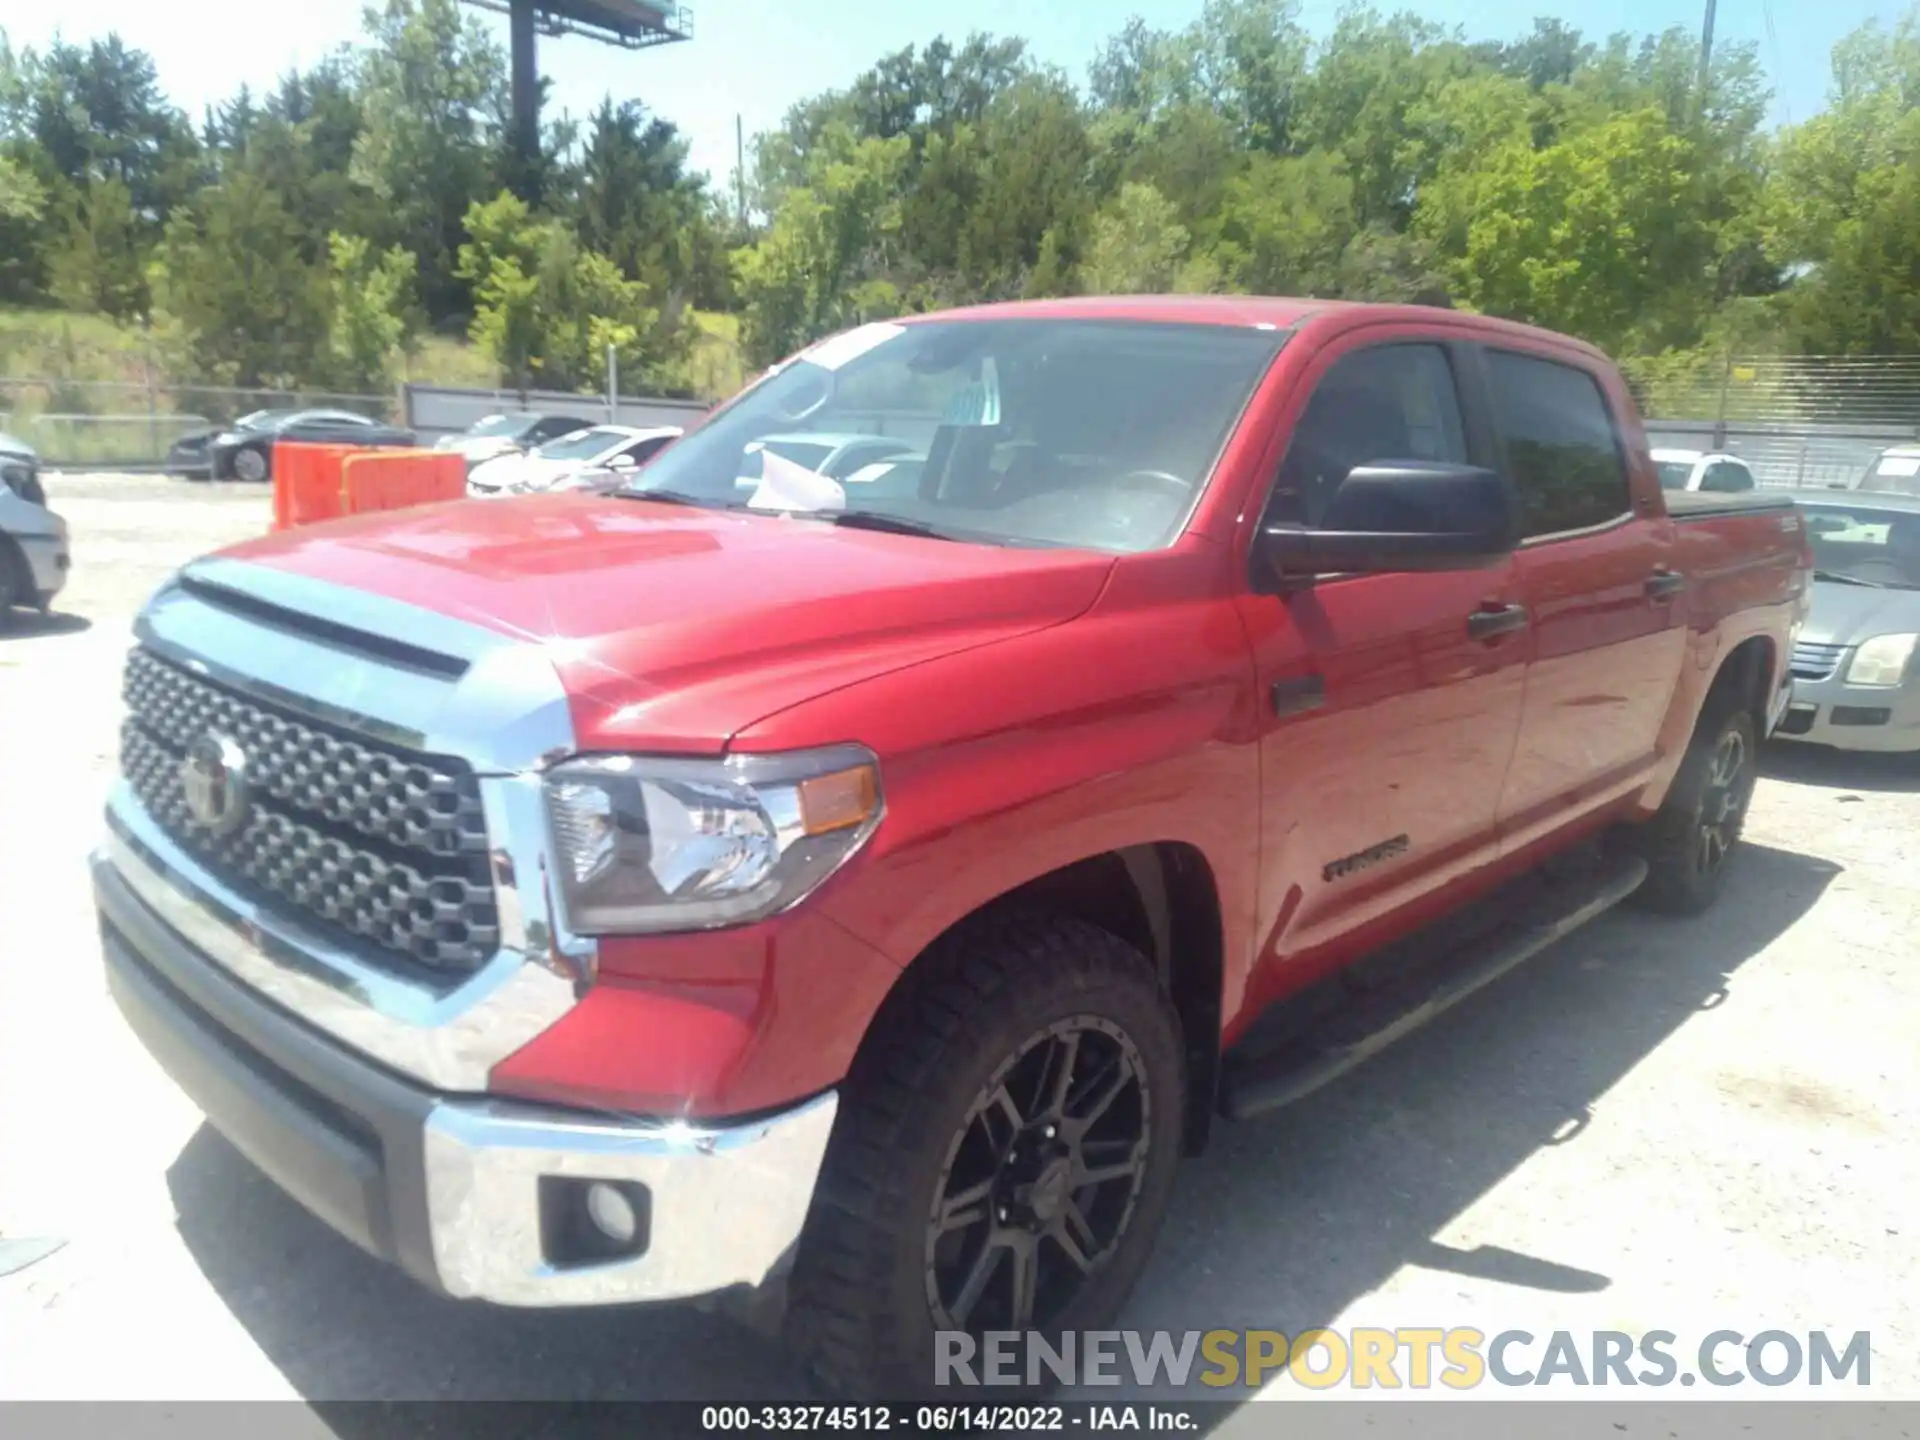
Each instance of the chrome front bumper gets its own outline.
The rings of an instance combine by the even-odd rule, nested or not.
[[[175,842],[123,781],[108,801],[108,840],[92,861],[109,985],[130,1026],[214,1125],[287,1191],[347,1237],[446,1294],[524,1306],[624,1303],[695,1296],[768,1282],[797,1243],[837,1108],[832,1091],[777,1114],[729,1124],[585,1113],[499,1100],[487,1094],[493,1068],[560,1020],[596,980],[597,946],[570,932],[555,900],[539,770],[575,748],[568,703],[540,637],[514,635],[363,592],[225,558],[198,561],[150,602],[135,626],[141,644],[189,672],[255,703],[395,749],[459,757],[476,775],[487,820],[501,947],[472,974],[437,982],[344,947],[289,908],[259,905]],[[622,1257],[581,1262],[552,1224],[555,1205],[592,1179],[645,1189],[645,1238]],[[380,647],[398,636],[435,665],[395,664]]]
[[[726,1125],[610,1116],[431,1091],[347,1049],[258,995],[154,910],[105,848],[92,861],[109,988],[135,1034],[223,1134],[293,1197],[350,1239],[448,1295],[516,1306],[597,1305],[686,1298],[763,1285],[779,1274],[798,1242],[835,1115],[838,1097],[831,1091],[774,1115]],[[635,1255],[582,1263],[552,1256],[552,1180],[604,1180],[645,1188],[646,1241]]]
[[[780,1269],[797,1246],[837,1108],[837,1095],[829,1092],[774,1116],[731,1126],[696,1126],[681,1122],[611,1122],[539,1108],[494,1103],[446,1101],[436,1104],[425,1122],[425,1179],[435,1264],[441,1286],[450,1294],[518,1306],[587,1305],[703,1296],[739,1287],[758,1288]],[[650,1244],[639,1258],[559,1268],[544,1256],[539,1182],[549,1178],[625,1181],[646,1188],[650,1204]]]

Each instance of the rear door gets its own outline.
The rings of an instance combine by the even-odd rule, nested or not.
[[[1263,779],[1262,924],[1267,960],[1303,955],[1385,917],[1496,857],[1495,809],[1519,724],[1527,640],[1509,559],[1481,571],[1322,577],[1285,595],[1249,594],[1243,608],[1256,666]],[[1495,462],[1485,430],[1463,406],[1456,348],[1418,332],[1370,341],[1365,331],[1334,345],[1310,375],[1311,397],[1293,428],[1260,523],[1316,524],[1328,500],[1354,466],[1397,461]]]
[[[1571,358],[1487,346],[1480,353],[1488,403],[1506,468],[1521,497],[1526,533],[1516,557],[1516,583],[1531,620],[1532,642],[1518,742],[1499,805],[1503,852],[1520,849],[1643,782],[1657,762],[1660,731],[1680,672],[1685,647],[1683,579],[1673,562],[1674,532],[1648,476],[1642,478],[1647,502],[1637,503],[1621,397],[1612,397],[1596,371]]]

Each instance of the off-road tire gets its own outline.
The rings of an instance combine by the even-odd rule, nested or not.
[[[1757,727],[1752,712],[1729,697],[1711,697],[1663,805],[1653,818],[1627,832],[1631,844],[1649,865],[1649,876],[1633,898],[1643,908],[1670,915],[1698,915],[1718,899],[1751,802],[1758,757]],[[1729,792],[1722,773],[1730,747],[1738,752],[1739,771]],[[1717,843],[1709,843],[1705,831],[1710,826],[1721,832]]]
[[[1168,1203],[1181,1146],[1186,1076],[1178,1018],[1146,957],[1103,929],[1049,912],[982,915],[957,927],[917,960],[883,1008],[850,1071],[791,1280],[787,1339],[830,1394],[861,1399],[906,1399],[934,1393],[936,1311],[931,1297],[937,1208],[948,1189],[961,1146],[979,1143],[979,1099],[993,1081],[1025,1079],[1021,1070],[1000,1074],[1038,1034],[1052,1027],[1064,1034],[1090,1019],[1106,1029],[1086,1031],[1104,1046],[1108,1029],[1127,1038],[1141,1077],[1131,1105],[1145,1143],[1126,1216],[1074,1296],[1034,1323],[1045,1334],[1100,1328],[1117,1313],[1147,1260]],[[1011,1305],[1014,1282],[1001,1265],[997,1276]]]

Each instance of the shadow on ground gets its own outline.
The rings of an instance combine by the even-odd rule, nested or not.
[[[1765,778],[1816,788],[1903,793],[1920,792],[1920,754],[1855,752],[1804,744],[1775,743],[1768,745],[1762,753],[1761,773]]]
[[[1460,1251],[1433,1237],[1537,1151],[1578,1142],[1594,1102],[1693,1016],[1736,1003],[1736,972],[1814,905],[1838,867],[1801,854],[1750,844],[1712,916],[1684,923],[1619,911],[1551,950],[1317,1096],[1269,1117],[1220,1127],[1208,1155],[1187,1165],[1155,1259],[1120,1324],[1140,1329],[1274,1328],[1290,1334],[1327,1322],[1409,1264],[1558,1294],[1603,1291],[1611,1282],[1607,1254],[1528,1255],[1491,1246]],[[598,1312],[512,1312],[441,1300],[333,1236],[204,1127],[168,1172],[184,1239],[213,1287],[297,1391],[311,1400],[468,1399],[817,1399],[781,1352],[723,1319],[684,1307]],[[374,1440],[380,1427],[351,1405],[324,1412],[342,1440]],[[486,1410],[463,1412],[462,1433],[485,1433]]]
[[[92,628],[92,620],[77,613],[58,611],[44,614],[34,611],[16,611],[0,618],[0,643],[10,640],[35,638],[80,633]]]

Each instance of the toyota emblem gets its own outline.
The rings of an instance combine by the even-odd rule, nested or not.
[[[193,742],[180,764],[179,775],[187,808],[194,822],[217,836],[229,835],[240,827],[247,815],[246,754],[233,739],[209,732]]]

